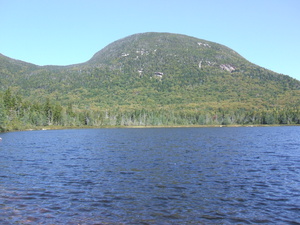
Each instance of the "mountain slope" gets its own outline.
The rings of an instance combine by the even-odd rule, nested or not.
[[[143,33],[133,35],[114,42],[95,54],[89,61],[81,64],[62,67],[47,66],[41,67],[17,61],[11,61],[2,56],[0,63],[1,89],[6,90],[9,86],[31,101],[38,101],[37,96],[44,97],[49,97],[56,100],[65,105],[70,103],[83,107],[89,105],[93,107],[108,108],[120,107],[125,108],[172,108],[176,109],[189,108],[202,108],[206,110],[222,107],[231,108],[262,108],[295,106],[300,105],[299,99],[300,82],[290,77],[276,73],[260,67],[249,62],[231,49],[219,44],[183,35],[166,33]]]

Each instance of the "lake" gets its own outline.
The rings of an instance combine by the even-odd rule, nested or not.
[[[177,128],[117,129],[88,129],[31,131],[2,133],[0,145],[0,224],[211,224],[300,224],[300,126],[281,127]]]

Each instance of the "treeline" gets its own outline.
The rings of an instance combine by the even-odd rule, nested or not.
[[[70,104],[65,107],[56,102],[48,98],[37,102],[29,102],[14,94],[9,89],[0,96],[0,131],[32,129],[50,126],[79,127],[90,126],[94,127],[117,126],[155,126],[190,125],[237,125],[274,124],[300,124],[300,108],[295,107],[291,108],[276,108],[270,109],[248,110],[242,108],[233,110],[219,108],[216,110],[176,109],[168,108],[143,108],[129,109],[116,107],[107,109],[81,109],[74,107]]]

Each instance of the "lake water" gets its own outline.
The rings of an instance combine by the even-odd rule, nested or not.
[[[0,134],[3,139],[0,143],[0,224],[211,224],[300,224],[300,127],[240,127],[238,128],[166,128],[132,129],[90,129],[34,131],[4,133]]]

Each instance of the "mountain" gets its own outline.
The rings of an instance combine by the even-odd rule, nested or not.
[[[288,76],[282,75],[260,67],[251,63],[230,48],[219,44],[183,35],[166,33],[143,33],[130,36],[112,43],[97,53],[87,62],[82,65],[95,68],[104,68],[108,71],[112,71],[117,77],[109,81],[113,83],[115,80],[123,87],[127,87],[131,92],[126,91],[126,96],[129,97],[130,93],[137,93],[144,96],[149,100],[153,94],[157,96],[151,99],[157,103],[162,103],[169,100],[169,103],[184,104],[215,101],[222,101],[227,100],[231,101],[252,103],[256,105],[268,99],[268,103],[278,104],[273,100],[290,91],[296,91],[300,89],[300,82]],[[131,96],[132,100],[137,96]]]
[[[300,81],[285,75],[279,74],[249,62],[235,51],[220,44],[184,35],[167,33],[140,33],[115,41],[98,52],[87,62],[75,65],[63,66],[39,66],[5,57],[0,54],[0,88],[3,92],[9,88],[24,99],[33,102],[43,102],[47,98],[64,106],[71,104],[79,110],[88,109],[94,110],[113,109],[124,110],[147,109],[156,110],[160,109],[177,111],[188,110],[194,110],[204,112],[208,112],[224,110],[262,110],[276,108],[296,107],[300,105]]]

